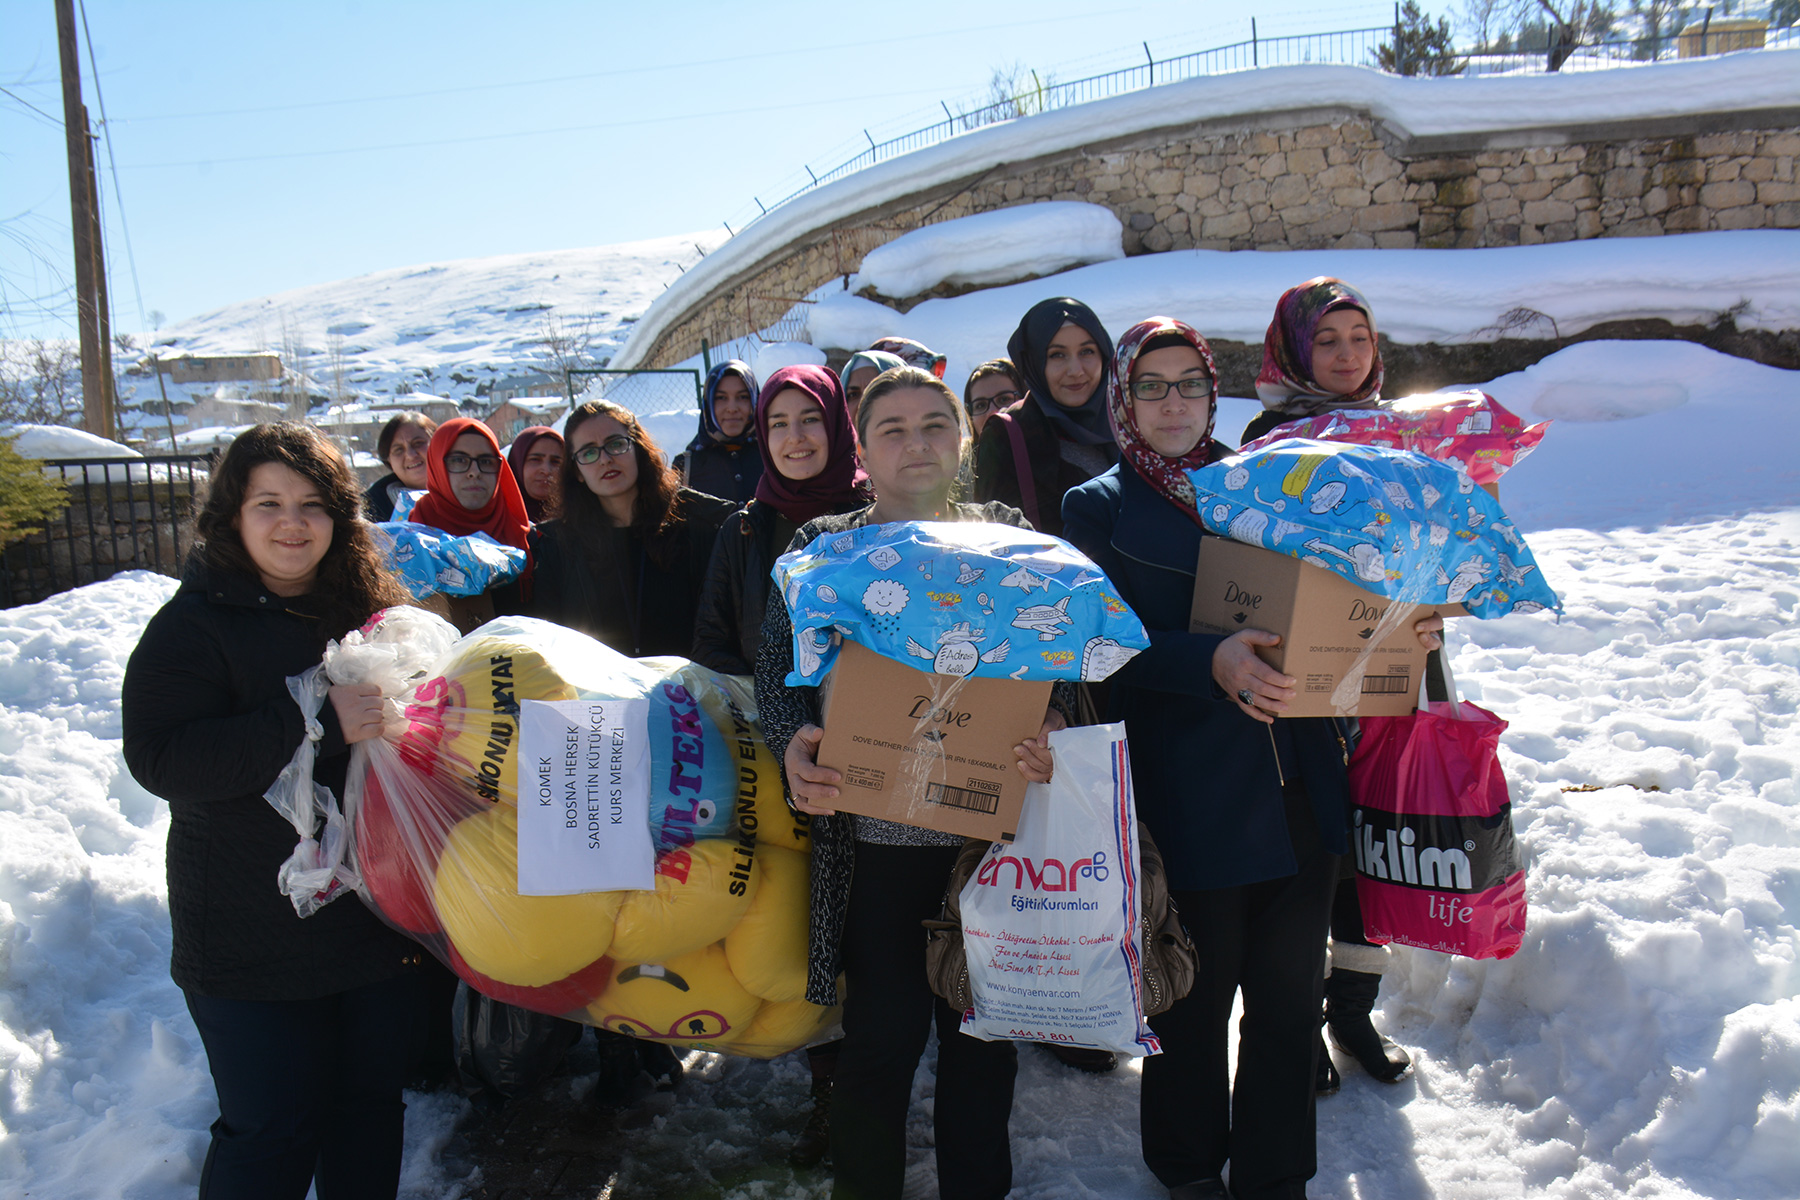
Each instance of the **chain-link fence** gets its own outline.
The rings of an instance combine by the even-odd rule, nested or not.
[[[564,373],[571,407],[585,398],[601,398],[624,408],[639,416],[698,408],[700,403],[702,383],[701,372],[690,368],[662,369],[639,369],[571,368]]]

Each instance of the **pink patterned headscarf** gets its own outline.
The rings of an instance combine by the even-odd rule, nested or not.
[[[1120,338],[1113,371],[1108,382],[1108,417],[1122,459],[1156,490],[1200,524],[1195,492],[1185,472],[1206,465],[1231,451],[1212,438],[1217,409],[1217,369],[1207,341],[1191,326],[1173,318],[1159,315],[1135,324]],[[1134,362],[1149,345],[1178,339],[1197,350],[1214,385],[1206,426],[1198,442],[1186,455],[1170,458],[1152,448],[1137,427],[1135,409],[1128,395]]]

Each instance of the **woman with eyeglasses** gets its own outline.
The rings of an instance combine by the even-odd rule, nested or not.
[[[1003,358],[983,362],[972,371],[965,385],[963,398],[974,438],[979,439],[991,416],[1014,405],[1025,392],[1025,385],[1015,366],[1008,360]]]
[[[436,422],[421,412],[411,411],[395,415],[383,426],[377,441],[377,455],[390,471],[372,484],[363,495],[369,521],[380,522],[390,521],[401,490],[420,490],[428,487],[427,454],[431,439],[437,428]]]
[[[1064,493],[1111,468],[1119,460],[1106,417],[1105,394],[1113,353],[1112,341],[1096,314],[1080,301],[1063,297],[1042,301],[1027,311],[1008,343],[1008,357],[1026,383],[1026,399],[1009,412],[991,415],[977,445],[975,468],[976,499],[983,501],[997,500],[1020,509],[1037,530],[1059,536],[1062,529],[1061,506]]]
[[[1109,717],[1126,723],[1139,813],[1163,853],[1172,894],[1202,953],[1195,988],[1151,1022],[1164,1051],[1143,1061],[1140,1116],[1143,1158],[1174,1199],[1301,1197],[1316,1168],[1314,1078],[1325,933],[1349,826],[1346,730],[1333,718],[1277,718],[1296,694],[1297,681],[1268,667],[1254,652],[1276,635],[1248,628],[1226,637],[1187,632],[1203,528],[1188,472],[1231,453],[1213,437],[1217,373],[1206,341],[1184,322],[1158,316],[1135,325],[1122,336],[1107,404],[1122,463],[1069,493],[1063,501],[1064,536],[1101,566],[1150,633],[1151,644],[1109,680]],[[1227,1059],[1234,997],[1241,992],[1244,1011],[1234,1079]],[[1422,645],[1434,649],[1442,618],[1430,617],[1414,625]]]
[[[533,614],[585,632],[630,657],[690,654],[699,598],[719,526],[737,508],[731,502],[685,488],[632,412],[603,400],[577,406],[566,421],[561,513],[539,529]]]
[[[480,421],[458,417],[445,422],[433,435],[427,453],[428,490],[409,514],[409,520],[460,537],[483,531],[501,544],[527,550],[526,566],[516,581],[489,590],[495,612],[515,612],[530,595],[533,567],[529,538],[531,523],[522,494],[492,431]]]

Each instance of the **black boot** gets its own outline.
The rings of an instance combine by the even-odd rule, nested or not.
[[[1052,1043],[1039,1043],[1063,1064],[1088,1073],[1101,1074],[1113,1071],[1117,1066],[1117,1056],[1110,1051],[1065,1046]]]
[[[1329,1050],[1321,1033],[1317,1052],[1318,1058],[1315,1081],[1315,1089],[1318,1096],[1329,1096],[1339,1092],[1341,1085],[1341,1077],[1333,1061]]]
[[[1326,1019],[1333,1044],[1356,1059],[1368,1074],[1382,1082],[1397,1082],[1406,1074],[1411,1064],[1410,1055],[1374,1029],[1370,1016],[1378,995],[1381,975],[1335,968],[1325,981]]]
[[[812,1078],[811,1093],[813,1108],[806,1124],[790,1149],[789,1162],[794,1167],[813,1167],[824,1161],[830,1150],[830,1103],[840,1040],[807,1049],[808,1063]]]
[[[813,1107],[806,1124],[792,1145],[788,1158],[790,1165],[804,1168],[818,1165],[828,1155],[830,1136],[830,1103],[833,1083],[829,1076],[822,1078],[815,1076],[811,1089]]]

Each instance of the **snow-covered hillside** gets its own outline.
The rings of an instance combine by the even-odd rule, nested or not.
[[[165,358],[186,354],[234,354],[301,347],[300,362],[283,362],[327,386],[332,382],[334,345],[341,345],[342,365],[351,390],[390,396],[403,384],[413,390],[461,399],[509,377],[543,373],[548,365],[547,336],[573,340],[596,362],[612,356],[655,296],[725,238],[723,230],[590,248],[463,260],[390,270],[257,298],[177,322],[141,339]]]

